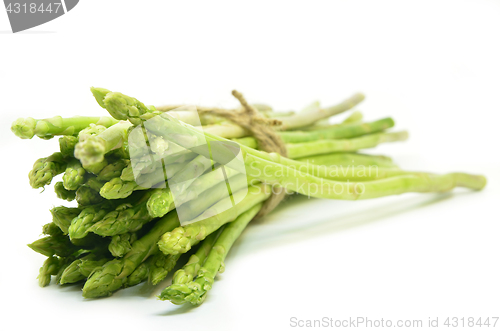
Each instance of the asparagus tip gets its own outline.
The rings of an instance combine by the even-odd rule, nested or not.
[[[36,120],[30,117],[26,117],[28,118],[19,118],[12,123],[11,130],[14,134],[22,139],[30,139],[35,135],[36,121]]]
[[[105,148],[105,142],[98,137],[94,136],[90,136],[84,141],[80,142],[76,144],[74,154],[76,158],[80,160],[83,166],[87,166],[101,162],[104,160]]]
[[[112,92],[108,90],[107,89],[95,87],[91,87],[90,89],[92,93],[99,105],[103,108],[105,108],[104,101],[104,99],[108,93]]]

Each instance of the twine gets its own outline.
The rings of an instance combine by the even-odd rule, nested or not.
[[[242,106],[242,110],[229,110],[217,108],[211,108],[199,109],[199,113],[209,114],[224,118],[248,130],[257,141],[260,149],[270,153],[277,153],[285,157],[287,156],[287,151],[284,143],[276,132],[273,127],[281,125],[281,121],[264,117],[257,109],[248,103],[240,92],[233,90],[232,95],[239,101]],[[279,203],[283,200],[286,195],[286,191],[282,188],[277,193],[273,188],[271,196],[263,205],[256,218],[264,216],[276,208]]]

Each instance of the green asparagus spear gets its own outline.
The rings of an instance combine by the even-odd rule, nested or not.
[[[173,255],[165,255],[159,251],[158,253],[152,256],[152,257],[149,273],[149,279],[152,284],[155,285],[162,281],[174,267],[181,254]]]
[[[108,212],[112,210],[113,206],[110,202],[105,202],[98,205],[91,205],[83,209],[78,216],[73,219],[68,229],[69,237],[70,235],[71,240],[75,239],[79,239],[84,237],[88,234],[88,229],[94,224],[102,219]]]
[[[347,199],[351,200],[373,198],[409,192],[440,192],[450,190],[457,186],[478,190],[485,186],[487,180],[482,176],[477,176],[460,173],[456,173],[438,176],[430,174],[419,174],[405,175],[363,183],[357,183],[353,182],[345,183],[333,181],[321,178],[287,167],[298,162],[273,153],[265,153],[240,145],[248,176],[285,187],[289,191],[295,192],[313,197],[335,199]],[[156,116],[148,120],[148,127],[153,133],[170,137],[174,135],[177,143],[187,148],[213,141],[225,141],[225,139],[200,131],[188,125],[164,116]]]
[[[98,177],[93,176],[89,176],[87,180],[84,185],[89,187],[98,192],[99,192],[105,183],[104,181],[100,181],[98,178]]]
[[[34,163],[33,168],[30,172],[29,175],[30,184],[32,188],[38,188],[43,187],[51,183],[52,178],[64,172],[67,165],[67,161],[64,157],[60,152],[56,152],[48,157],[39,159]]]
[[[12,132],[17,136],[23,139],[30,139],[35,135],[44,139],[49,139],[56,135],[75,135],[83,129],[87,127],[91,124],[96,124],[108,127],[118,122],[115,119],[107,117],[81,117],[63,118],[59,116],[56,116],[52,118],[39,120],[28,117],[29,118],[20,118],[15,121],[14,122],[11,127]]]
[[[149,188],[147,187],[143,187],[139,185],[134,181],[126,181],[119,178],[114,178],[108,182],[106,182],[99,192],[101,196],[107,199],[122,199],[127,197],[131,195],[134,191],[139,190],[144,190]]]
[[[158,297],[163,300],[170,300],[175,304],[181,304],[187,301],[194,305],[199,305],[205,300],[207,293],[212,287],[215,277],[218,272],[222,272],[224,267],[223,262],[234,242],[240,235],[247,225],[261,209],[263,203],[259,203],[240,215],[237,219],[225,226],[220,235],[211,249],[203,265],[198,271],[195,280],[185,283],[174,283],[163,291]]]
[[[364,167],[374,166],[386,168],[397,167],[390,157],[379,155],[372,155],[356,153],[332,153],[330,154],[325,154],[311,156],[295,159],[300,162],[312,163],[310,164],[329,166],[335,165],[340,166],[347,166],[351,165],[356,166],[366,166]]]
[[[122,94],[118,92],[114,92],[101,88],[92,87],[91,90],[99,105],[107,110],[113,118],[120,120],[130,120],[134,121],[137,117],[146,113],[151,112],[151,110],[142,103],[136,99]]]
[[[125,159],[120,159],[116,161],[109,164],[100,171],[97,177],[97,180],[105,182],[110,181],[111,179],[120,177],[120,176],[122,172],[130,163],[130,161]]]
[[[154,192],[154,190],[148,190],[145,194],[139,201],[134,204],[122,204],[116,209],[108,213],[99,221],[93,224],[87,231],[93,232],[101,236],[113,236],[130,232],[134,232],[142,228],[142,226],[153,219],[149,214],[147,208],[147,202],[149,198]]]
[[[138,267],[124,280],[122,286],[125,287],[129,287],[134,286],[148,279],[150,273],[152,258],[153,260],[154,254],[153,256],[149,256],[144,262],[140,263]],[[157,252],[155,255],[158,254]]]
[[[152,194],[147,203],[148,213],[153,217],[161,217],[171,210],[175,208],[175,204],[183,205],[182,204],[197,198],[207,190],[217,185],[222,182],[239,174],[238,171],[226,167],[225,174],[217,168],[213,171],[210,171],[202,175],[194,180],[186,191],[176,196],[175,203],[173,195],[169,188],[161,189]]]
[[[221,204],[228,201],[228,185],[226,181],[223,181],[201,193],[196,197],[194,197],[186,202],[176,198],[176,206],[178,213],[182,219],[182,222],[187,222],[194,219],[204,213],[206,213],[210,206],[220,202]],[[239,174],[231,178],[231,183],[230,187],[233,192],[237,192],[247,187],[248,185],[246,176],[242,174]]]
[[[175,206],[172,194],[169,188],[163,189],[158,189],[152,194],[148,200],[146,205],[148,212],[151,217],[161,217],[166,214],[171,210],[175,209]]]
[[[173,255],[187,252],[196,244],[218,229],[223,225],[234,220],[238,216],[255,205],[267,199],[271,195],[271,190],[265,185],[262,184],[258,185],[253,185],[247,190],[241,190],[233,193],[232,197],[224,199],[219,202],[208,209],[202,214],[193,220],[193,223],[177,228],[170,232],[165,233],[158,242],[158,246],[163,253]],[[241,201],[233,207],[219,213],[220,205],[227,205],[229,198],[235,201]],[[207,218],[208,215],[215,215]]]
[[[277,163],[270,162],[248,154],[245,161],[255,166],[247,168],[247,176],[254,177],[273,185],[279,185],[288,191],[299,193],[311,197],[348,200],[368,199],[411,192],[445,192],[457,187],[463,187],[475,190],[480,190],[487,184],[484,176],[473,175],[461,173],[453,173],[442,175],[423,173],[413,173],[365,182],[343,182],[320,178],[310,174],[291,169]],[[267,171],[261,171],[264,166]]]
[[[60,284],[61,278],[64,271],[74,260],[80,256],[83,251],[81,250],[80,250],[69,256],[64,258],[60,258],[60,266],[58,271],[55,277],[55,282],[56,284]]]
[[[76,190],[84,183],[85,179],[86,172],[79,161],[77,159],[73,159],[69,161],[65,172],[63,176],[63,183],[64,187],[68,190]]]
[[[105,264],[109,259],[99,254],[91,253],[75,260],[65,268],[60,278],[60,284],[74,283],[87,278],[91,274],[93,270]]]
[[[149,232],[132,244],[132,249],[121,259],[115,259],[96,269],[88,279],[83,288],[83,296],[88,298],[93,297],[99,297],[111,295],[115,291],[125,285],[127,277],[143,262],[151,255],[158,251],[157,241],[163,233],[170,231],[179,225],[179,221],[176,212],[172,211],[159,220]]]
[[[363,119],[363,114],[359,111],[355,111],[349,115],[343,122],[342,120],[342,124],[360,124]]]
[[[297,130],[304,131],[309,131],[322,130],[327,129],[336,128],[343,125],[357,124],[361,124],[363,119],[363,114],[359,111],[355,111],[350,115],[343,121],[339,124],[330,124],[328,120],[328,119],[323,120],[315,123],[312,125],[305,127],[300,128]]]
[[[184,267],[176,271],[173,277],[172,284],[185,284],[191,282],[197,274],[200,268],[203,264],[205,260],[213,246],[218,236],[220,231],[215,231],[204,239],[195,253],[191,255],[188,261]]]
[[[60,265],[60,258],[59,258],[55,256],[49,256],[44,262],[42,266],[39,271],[39,274],[37,278],[39,282],[39,286],[42,287],[49,285],[51,278],[52,275],[56,275],[58,273]]]
[[[57,197],[63,200],[69,201],[73,201],[75,199],[76,195],[76,191],[72,190],[67,190],[64,186],[63,182],[57,182],[54,186],[55,194],[56,192]]]
[[[77,144],[76,143],[74,156],[81,161],[82,165],[87,166],[102,162],[104,159],[104,155],[116,148],[119,148],[127,139],[127,135],[128,129],[133,125],[130,123],[125,121],[121,121],[96,135],[92,135],[83,140],[81,138]]]
[[[52,220],[55,225],[57,225],[64,234],[68,234],[68,230],[72,220],[80,214],[81,209],[77,208],[72,208],[61,206],[57,207],[53,207],[50,211],[52,215]]]
[[[104,198],[98,193],[100,192],[95,190],[89,186],[85,185],[82,185],[77,189],[76,194],[76,200],[81,207],[93,205],[98,204],[104,201]]]
[[[68,156],[72,157],[74,156],[74,152],[75,146],[78,142],[78,138],[74,136],[68,135],[59,138],[59,141],[60,151],[64,156]]]
[[[108,182],[106,182],[99,192],[101,196],[107,199],[121,199],[127,197],[137,190],[144,190],[155,187],[165,187],[168,177],[166,178],[162,166],[151,173],[143,174],[135,178],[129,178],[130,172],[124,176],[124,172],[120,178],[114,178]],[[186,165],[181,163],[175,164],[171,164],[167,166],[167,176],[171,176],[172,176]],[[125,168],[124,171],[129,169],[131,172],[131,168]]]
[[[111,254],[116,257],[121,257],[130,251],[132,247],[131,245],[137,238],[137,233],[133,232],[134,233],[125,233],[112,236],[111,241],[108,247]]]
[[[287,116],[280,116],[279,119],[282,123],[279,129],[282,131],[297,129],[310,126],[339,113],[349,110],[364,99],[364,95],[357,93],[343,102],[337,105],[323,109],[319,107],[315,107],[309,111],[300,112]],[[248,130],[231,123],[225,123],[221,125],[211,125],[204,127],[205,132],[227,138],[241,138],[249,135]],[[143,119],[149,119],[151,115],[149,114],[142,115],[138,115]],[[134,124],[138,124],[136,118]],[[233,95],[235,95],[235,91],[233,91]]]
[[[379,133],[371,134],[356,138],[331,140],[320,140],[308,143],[288,144],[286,145],[289,158],[293,159],[312,155],[327,154],[334,152],[349,151],[356,151],[360,149],[371,148],[383,143],[388,142],[403,141],[407,139],[408,135],[406,131],[401,132],[387,133]]]
[[[310,142],[318,140],[331,139],[342,139],[356,137],[385,130],[394,126],[394,122],[392,118],[386,118],[372,122],[360,124],[341,125],[336,127],[320,130],[303,132],[299,131],[285,132],[279,132],[280,136],[285,143],[301,143]]]
[[[279,118],[282,122],[280,129],[283,131],[307,126],[312,124],[322,119],[331,117],[332,116],[348,110],[352,108],[359,103],[364,100],[364,94],[358,93],[340,103],[340,104],[324,109],[318,109],[317,111],[297,113],[297,114],[287,117]]]
[[[165,278],[169,271],[173,269],[179,256],[164,255],[162,252],[157,252],[150,256],[143,262],[127,277],[123,286],[128,287],[134,286],[140,283],[149,279],[150,283],[155,285]]]
[[[76,145],[79,143],[83,144],[85,141],[102,133],[107,129],[105,126],[92,124],[90,126],[80,132],[78,136],[78,141],[73,148],[73,156],[75,153]],[[87,163],[82,163],[83,168],[90,173],[95,174],[95,175],[99,174],[102,169],[108,165],[108,161],[104,158],[98,162],[95,162],[91,164]]]
[[[79,250],[78,248],[72,244],[68,237],[63,235],[50,235],[37,240],[27,246],[41,254],[50,257],[56,255],[61,257],[65,257],[70,255]]]
[[[43,225],[42,229],[42,233],[43,235],[52,236],[63,236],[63,231],[59,228],[57,224],[53,222],[51,222],[44,225]]]

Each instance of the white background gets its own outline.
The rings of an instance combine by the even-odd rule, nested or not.
[[[39,330],[69,329],[158,330],[221,330],[290,330],[290,318],[306,319],[364,317],[375,319],[424,319],[424,326],[429,317],[478,317],[500,316],[499,253],[500,159],[498,149],[500,70],[500,1],[331,1],[291,2],[261,1],[241,2],[85,0],[61,18],[22,33],[11,34],[6,12],[0,9],[0,109],[2,113],[0,133],[2,187],[1,268],[0,276],[2,309],[0,327],[4,330],[33,328]],[[369,121],[393,115],[398,128],[410,130],[410,141],[376,148],[375,153],[391,155],[403,168],[438,172],[463,171],[487,175],[489,182],[484,192],[455,191],[451,194],[408,195],[360,202],[326,201],[294,198],[266,218],[266,222],[250,226],[228,256],[225,273],[218,278],[206,302],[200,308],[179,307],[154,298],[169,283],[168,279],[158,287],[137,286],[104,299],[83,300],[79,286],[38,288],[36,277],[44,258],[25,245],[38,238],[42,225],[50,221],[49,207],[60,204],[50,186],[42,195],[29,187],[27,175],[34,161],[57,150],[57,141],[20,140],[10,132],[10,123],[17,118],[104,114],[88,90],[93,85],[133,95],[148,104],[183,103],[224,106],[236,106],[229,92],[238,88],[251,102],[265,102],[281,110],[299,109],[316,99],[329,106],[360,90],[368,97],[359,107]]]

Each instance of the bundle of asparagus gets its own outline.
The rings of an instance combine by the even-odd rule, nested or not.
[[[182,254],[191,254],[186,264],[175,272],[171,285],[162,291],[158,298],[178,304],[189,302],[194,305],[202,304],[212,286],[216,275],[224,270],[224,260],[232,245],[274,192],[273,187],[285,188],[288,193],[298,193],[320,198],[358,200],[411,192],[443,192],[458,186],[476,190],[482,189],[487,182],[483,176],[455,173],[440,175],[402,170],[387,156],[360,154],[359,150],[374,147],[382,143],[406,140],[407,132],[385,132],[395,125],[391,117],[365,123],[360,112],[354,112],[341,123],[330,124],[330,117],[350,109],[363,100],[363,95],[357,94],[336,106],[322,109],[316,102],[300,112],[274,112],[266,105],[252,105],[265,118],[272,119],[276,125],[276,132],[285,144],[288,157],[260,150],[260,143],[248,128],[202,110],[213,109],[199,107],[199,118],[177,106],[148,107],[135,98],[100,88],[91,88],[92,92],[99,105],[107,110],[112,117],[92,117],[54,118],[39,120],[29,118],[15,120],[11,131],[25,140],[36,136],[47,140],[59,135],[60,151],[36,161],[28,176],[32,188],[42,188],[51,183],[53,178],[62,174],[62,181],[55,183],[54,189],[59,199],[78,202],[74,207],[57,206],[51,210],[52,221],[43,227],[44,237],[27,246],[47,257],[38,276],[40,286],[47,286],[54,275],[57,283],[64,284],[84,281],[83,296],[90,298],[108,296],[119,289],[148,281],[156,285],[174,268]],[[214,146],[229,139],[240,149],[245,172],[226,166],[222,159],[210,154],[210,150],[192,148],[193,144]],[[161,167],[150,161],[151,155],[137,152],[137,140],[129,139],[136,128],[143,128],[148,121],[148,151],[161,158]],[[168,178],[188,179],[181,191],[174,193],[166,182]],[[181,207],[188,224],[179,222]],[[233,208],[225,208],[229,200],[233,202]],[[232,180],[228,195],[227,177]]]

